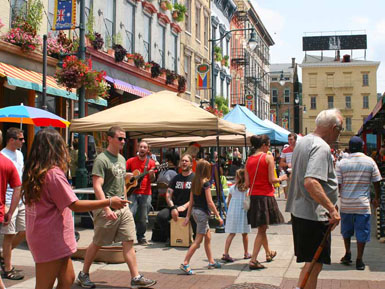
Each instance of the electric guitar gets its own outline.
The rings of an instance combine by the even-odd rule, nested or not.
[[[127,197],[129,197],[135,190],[139,189],[142,181],[144,177],[148,174],[149,174],[149,171],[144,172],[142,173],[137,169],[133,171],[133,175],[130,179],[126,179],[125,188],[125,192]],[[168,163],[162,163],[161,165],[157,166],[154,172],[157,172],[168,169]]]

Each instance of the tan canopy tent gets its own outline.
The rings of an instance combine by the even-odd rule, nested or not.
[[[187,147],[190,142],[196,142],[203,147],[212,147],[217,146],[217,141],[216,136],[200,137],[191,137],[185,136],[187,137],[181,137],[159,138],[145,138],[145,141],[153,147]],[[219,137],[219,146],[228,146],[245,147],[245,139],[243,135],[225,135]],[[250,138],[253,134],[249,132],[246,132],[246,145],[249,146],[250,144]]]
[[[129,133],[130,138],[159,137],[192,136],[231,135],[245,134],[245,126],[229,122],[219,118],[188,101],[178,97],[176,93],[169,91],[161,91],[140,99],[125,103],[105,110],[80,119],[73,119],[70,126],[70,130],[74,132],[87,132],[106,131],[112,126],[119,126]]]

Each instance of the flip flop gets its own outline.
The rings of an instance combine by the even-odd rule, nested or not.
[[[246,253],[248,254],[244,254],[244,259],[250,259],[252,257],[250,253]]]
[[[249,264],[249,269],[252,270],[256,270],[265,269],[266,267],[259,262],[258,261],[252,262],[254,261],[250,261]]]
[[[188,275],[194,275],[194,273],[192,269],[191,269],[189,264],[186,265],[182,264],[181,263],[180,268],[181,270]]]
[[[277,253],[277,251],[275,251],[271,250],[269,254],[266,255],[266,262],[270,262],[273,261],[274,257],[276,257]]]
[[[234,262],[234,260],[235,259],[231,258],[229,254],[223,254],[222,258],[220,259],[222,260],[229,263]]]

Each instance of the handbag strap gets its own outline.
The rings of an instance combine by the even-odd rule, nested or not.
[[[253,189],[254,184],[257,173],[261,159],[264,154],[265,153],[262,153],[258,161],[255,173],[253,180],[252,185],[249,191],[249,195],[250,195]]]

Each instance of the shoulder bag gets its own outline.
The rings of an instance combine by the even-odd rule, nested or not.
[[[246,211],[248,211],[250,207],[250,195],[253,189],[253,188],[255,181],[255,180],[259,166],[261,159],[263,155],[263,153],[262,153],[258,161],[255,173],[253,180],[252,185],[249,190],[243,202],[243,209]]]

